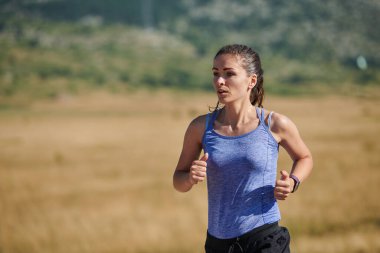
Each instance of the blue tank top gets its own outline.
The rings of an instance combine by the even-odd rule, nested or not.
[[[257,107],[256,110],[260,122],[257,128],[245,134],[238,136],[224,136],[217,133],[213,128],[214,122],[220,110],[207,115],[206,126],[205,132],[203,138],[203,148],[209,155],[207,162],[208,213],[208,232],[213,236],[221,239],[225,239],[237,237],[257,227],[280,220],[280,212],[274,194],[274,187],[276,179],[278,154],[279,145],[272,135],[264,120],[264,109],[260,111]],[[268,119],[268,125],[270,125],[271,114]]]

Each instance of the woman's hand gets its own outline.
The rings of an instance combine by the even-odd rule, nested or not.
[[[208,153],[206,153],[198,160],[196,160],[192,162],[192,166],[190,167],[189,178],[189,182],[193,185],[199,183],[197,182],[202,182],[205,180],[206,176],[207,161],[208,157]]]
[[[284,170],[283,170],[279,173],[281,173],[281,177],[276,182],[274,190],[274,195],[277,200],[285,200],[289,195],[292,191],[294,186],[294,183],[293,179],[290,178],[288,172]]]

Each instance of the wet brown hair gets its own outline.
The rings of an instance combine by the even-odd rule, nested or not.
[[[237,44],[233,44],[231,45],[227,45],[221,48],[215,55],[214,59],[221,55],[228,54],[237,56],[240,60],[243,68],[246,70],[248,75],[257,74],[257,81],[255,87],[251,91],[250,98],[251,104],[255,106],[256,105],[259,107],[263,107],[264,92],[263,85],[264,80],[263,76],[264,72],[261,66],[261,61],[259,56],[257,52],[256,52],[251,48],[245,45]],[[218,101],[216,108],[217,109],[219,105]]]

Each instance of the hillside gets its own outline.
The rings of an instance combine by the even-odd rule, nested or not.
[[[49,20],[70,21],[77,21],[86,16],[93,16],[100,17],[105,23],[121,23],[169,31],[173,33],[182,35],[201,48],[202,41],[206,42],[205,49],[209,48],[210,44],[220,46],[215,41],[215,36],[226,38],[239,34],[237,38],[242,37],[254,43],[257,47],[281,52],[287,56],[298,58],[307,57],[312,52],[314,56],[331,59],[337,56],[342,60],[363,55],[379,65],[380,54],[377,49],[380,39],[380,33],[377,28],[380,21],[380,2],[372,0],[360,0],[346,1],[332,0],[327,3],[315,0],[301,1],[291,0],[287,1],[269,0],[242,0],[238,1],[210,0],[205,1],[189,0],[176,1],[164,0],[157,1],[149,0],[134,0],[126,1],[110,0],[106,1],[100,0],[87,1],[83,0],[50,0],[41,1],[21,0],[17,1],[3,1],[4,10],[22,13],[34,17],[38,16]]]
[[[267,91],[279,93],[312,93],[327,89],[344,90],[347,85],[361,89],[365,86],[378,86],[380,82],[380,54],[378,50],[380,43],[380,34],[376,28],[379,21],[380,2],[370,0],[342,2],[334,0],[324,3],[315,0],[303,1],[250,0],[232,1],[217,0],[201,1],[192,0],[174,1],[133,0],[128,2],[113,0],[105,1],[95,0],[91,1],[57,0],[50,1],[24,0],[13,1],[3,0],[0,4],[0,96],[54,97],[62,93],[74,93],[90,89],[104,88],[117,92],[143,87],[156,88],[165,87],[169,88],[210,90],[210,66],[213,55],[220,46],[229,43],[245,43],[255,48],[262,55]]]

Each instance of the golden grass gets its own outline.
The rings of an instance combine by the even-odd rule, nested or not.
[[[172,187],[172,174],[180,152],[184,131],[192,118],[207,111],[208,105],[214,105],[215,99],[213,94],[156,92],[137,92],[127,96],[92,94],[85,97],[65,97],[53,102],[37,102],[26,109],[2,110],[0,114],[0,252],[25,252],[30,253],[65,252],[125,252],[129,253],[154,252],[202,252],[207,223],[207,201],[205,184],[199,185],[187,194],[177,193]],[[292,247],[295,252],[380,252],[380,203],[378,195],[380,178],[380,101],[349,97],[299,98],[286,98],[268,97],[266,107],[287,115],[296,123],[314,156],[315,166],[313,173],[296,194],[281,204],[282,224],[288,226],[292,235]],[[290,162],[282,149],[278,168],[290,168]]]

